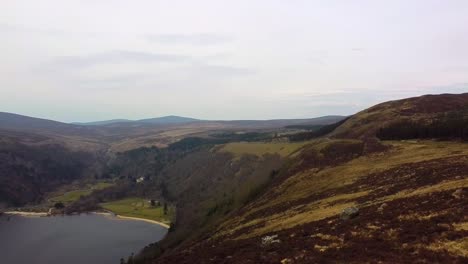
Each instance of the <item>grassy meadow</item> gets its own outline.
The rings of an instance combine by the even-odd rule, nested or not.
[[[160,206],[152,206],[150,202],[146,199],[134,197],[99,204],[105,209],[111,211],[116,214],[123,216],[141,218],[158,221],[163,223],[170,224],[174,218],[175,214],[175,208],[168,205],[168,212],[166,216],[164,213],[164,207],[162,202]]]

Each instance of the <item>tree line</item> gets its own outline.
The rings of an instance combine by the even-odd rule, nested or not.
[[[391,124],[378,130],[377,137],[382,140],[395,140],[418,139],[457,139],[465,141],[468,141],[468,111],[460,111],[458,112],[453,112],[440,115],[432,120],[424,122],[425,121],[403,120]]]
[[[324,136],[332,132],[337,128],[347,121],[350,117],[348,117],[338,122],[331,124],[323,126],[315,130],[295,134],[288,136],[289,140],[292,141],[305,141]]]

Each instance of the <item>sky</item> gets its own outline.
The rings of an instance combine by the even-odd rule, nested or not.
[[[323,1],[303,0],[244,0],[222,1],[138,0],[130,1],[108,0],[1,0],[0,5],[0,111],[15,113],[67,122],[104,120],[118,118],[138,119],[169,115],[178,115],[211,120],[297,118],[304,118],[335,114],[349,115],[380,102],[425,94],[458,93],[468,92],[468,0],[331,0]]]

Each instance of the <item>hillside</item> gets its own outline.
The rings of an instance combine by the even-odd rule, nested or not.
[[[8,136],[0,133],[0,207],[9,205],[20,206],[30,203],[36,203],[41,201],[45,193],[54,190],[60,186],[85,177],[94,177],[96,171],[95,166],[99,166],[99,159],[96,152],[73,150],[62,144],[49,138],[35,135],[26,136],[22,134],[22,141],[17,139],[17,134],[13,137]]]
[[[60,135],[85,136],[96,136],[96,131],[83,126],[74,125],[45,119],[37,118],[14,114],[10,113],[0,112],[0,130],[5,130],[25,132],[30,132],[51,134]]]
[[[419,123],[427,123],[444,114],[462,113],[464,117],[468,117],[468,93],[463,94],[454,94],[428,95],[383,103],[372,107],[356,114],[349,119],[342,125],[335,130],[330,136],[338,138],[360,138],[373,137],[377,134],[378,130],[387,126],[393,123],[398,123],[404,121],[413,121]]]
[[[366,110],[352,117],[330,134],[322,138],[309,141],[302,147],[286,155],[281,167],[271,182],[255,197],[237,210],[229,211],[222,221],[191,241],[186,241],[176,249],[169,249],[153,263],[190,263],[195,259],[200,263],[368,263],[378,260],[384,263],[407,263],[411,262],[432,263],[465,263],[468,259],[468,222],[468,144],[451,137],[449,141],[416,140],[406,141],[380,141],[375,137],[380,129],[401,118],[410,118],[419,122],[439,116],[448,112],[464,112],[467,108],[467,94],[457,95],[426,96],[385,103]],[[222,148],[242,156],[252,151],[247,146],[226,146]]]
[[[240,140],[246,140],[252,136],[256,138],[270,136],[271,132],[248,132],[260,129],[253,122],[250,129],[243,129],[235,126],[223,124],[219,122],[183,123],[178,122],[193,121],[194,119],[174,117],[147,120],[138,124],[122,123],[114,123],[89,126],[69,124],[48,120],[7,113],[0,113],[0,177],[0,195],[3,204],[17,206],[41,201],[46,193],[74,181],[86,178],[99,178],[107,175],[107,165],[120,153],[129,152],[147,147],[153,147],[166,148],[172,144],[189,137],[213,138],[221,142]],[[138,161],[131,159],[125,163],[128,168],[134,168],[136,164],[143,165]],[[330,122],[329,118],[310,119],[317,124]],[[153,175],[155,170],[150,170],[139,176]],[[127,173],[133,174],[136,172],[126,169]],[[173,153],[184,153],[184,149]],[[159,122],[170,122],[166,124],[156,124]],[[145,157],[143,161],[151,162]],[[282,122],[297,122],[284,120]],[[176,154],[167,154],[178,157]]]

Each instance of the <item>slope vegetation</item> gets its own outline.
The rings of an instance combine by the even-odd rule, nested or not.
[[[408,119],[422,123],[449,112],[467,111],[468,94],[458,95],[425,96],[381,104],[357,114],[323,138],[310,141],[287,158],[280,169],[279,173],[261,193],[238,210],[231,211],[222,222],[209,230],[201,237],[185,243],[182,247],[165,253],[154,263],[190,263],[195,259],[200,263],[370,263],[379,261],[383,263],[437,262],[452,263],[464,263],[468,261],[468,214],[468,144],[451,137],[443,141],[421,140],[399,141],[379,141],[376,137],[379,130],[398,120]]]

